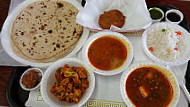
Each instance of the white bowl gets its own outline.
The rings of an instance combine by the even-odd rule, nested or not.
[[[176,9],[170,9],[172,10],[168,10],[165,15],[165,19],[166,21],[174,24],[178,24],[182,21],[184,17],[181,11],[180,11]],[[177,22],[173,22],[168,19],[167,16],[168,13],[172,13],[172,12],[176,13],[180,16],[180,20]]]
[[[173,96],[168,106],[166,107],[175,107],[179,101],[180,95],[180,91],[179,84],[176,77],[175,76],[172,72],[172,71],[163,66],[150,62],[143,62],[141,63],[137,63],[132,65],[127,69],[124,71],[121,77],[120,83],[120,87],[121,95],[123,99],[127,106],[132,107],[134,107],[135,106],[130,99],[127,94],[126,89],[126,81],[128,77],[135,69],[143,67],[151,67],[155,68],[159,70],[165,75],[166,75],[167,78],[170,82],[173,89]]]
[[[22,75],[19,81],[20,85],[23,89],[27,91],[31,91],[36,89],[40,86],[42,77],[43,77],[43,73],[42,70],[41,70],[37,68],[30,68],[26,70]],[[22,82],[23,76],[29,72],[29,71],[33,70],[38,71],[38,79],[40,79],[40,80],[37,86],[36,86],[32,88],[26,88],[26,87]]]
[[[159,22],[164,18],[164,14],[163,10],[160,10],[162,9],[155,7],[153,7],[149,9],[149,11],[153,9],[159,10],[161,12],[162,16],[161,18],[154,20],[153,18],[152,20],[154,23]]]
[[[89,38],[83,47],[82,52],[82,57],[84,61],[85,64],[87,65],[89,69],[98,74],[104,75],[106,76],[113,75],[117,74],[121,72],[129,66],[133,58],[133,48],[131,43],[128,38],[123,35],[119,33],[113,32],[109,32],[110,31],[106,32],[100,32],[93,35]],[[88,50],[91,44],[96,40],[101,37],[105,37],[103,36],[108,36],[112,37],[117,38],[123,42],[127,49],[127,57],[123,65],[118,68],[112,70],[106,71],[105,70],[101,70],[93,66],[89,60],[88,55]]]
[[[42,79],[41,86],[41,90],[43,98],[46,102],[47,103],[51,106],[56,106],[54,107],[61,106],[65,106],[70,107],[77,106],[75,107],[81,106],[89,99],[92,94],[95,87],[95,77],[93,72],[89,70],[88,69],[83,63],[81,60],[73,58],[65,58],[57,61],[46,70],[44,75]],[[50,91],[52,87],[56,81],[55,76],[55,72],[59,67],[63,67],[66,64],[70,65],[68,66],[70,67],[74,66],[79,67],[83,67],[87,70],[89,75],[88,74],[89,88],[87,88],[85,93],[84,93],[80,99],[80,102],[77,104],[73,103],[67,104],[67,103],[63,101],[59,101],[56,95],[55,97]]]
[[[142,35],[142,45],[145,53],[153,60],[160,64],[167,65],[169,65],[174,66],[183,64],[189,61],[190,59],[190,48],[187,46],[190,46],[190,35],[187,30],[186,30],[182,27],[176,24],[174,24],[167,22],[162,22],[160,23],[156,23],[151,26],[144,31]],[[184,54],[179,60],[175,61],[169,61],[163,60],[158,58],[150,52],[147,46],[147,33],[151,30],[156,28],[158,27],[162,27],[166,29],[170,27],[173,29],[178,30],[182,32],[182,36],[186,39],[184,39],[185,41],[186,47],[185,45],[185,50]]]

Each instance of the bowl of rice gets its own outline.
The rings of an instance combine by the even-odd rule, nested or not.
[[[190,48],[187,46],[190,46],[190,36],[189,32],[182,27],[178,25],[167,22],[162,22],[160,23],[156,23],[151,26],[145,30],[142,36],[142,40],[144,52],[153,60],[158,63],[165,65],[169,65],[174,66],[183,64],[189,61],[190,59]]]

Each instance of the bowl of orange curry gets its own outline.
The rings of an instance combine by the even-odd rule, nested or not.
[[[179,101],[180,93],[179,85],[175,76],[172,72],[172,71],[163,66],[150,62],[142,62],[144,63],[139,63],[131,65],[131,67],[125,70],[122,75],[120,83],[121,94],[123,99],[127,106],[132,107],[134,106],[139,107],[175,107]]]
[[[98,74],[105,75],[113,75],[117,74],[121,72],[129,66],[133,58],[133,48],[131,43],[128,38],[123,35],[119,33],[113,32],[107,31],[109,32],[100,32],[93,35],[88,39],[83,47],[82,52],[82,57],[84,61],[84,62],[88,67],[91,70]]]
[[[95,77],[93,72],[87,69],[87,68],[83,63],[81,60],[74,58],[64,58],[62,59],[57,61],[46,70],[44,75],[42,79],[41,86],[41,90],[43,98],[50,106],[66,106],[71,107],[75,106],[78,107],[83,105],[89,99],[93,92],[95,85]]]

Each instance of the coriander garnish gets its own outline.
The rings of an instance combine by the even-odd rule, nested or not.
[[[100,64],[100,61],[97,61],[97,64]]]
[[[158,98],[158,95],[155,93],[153,93],[153,97],[156,98]]]

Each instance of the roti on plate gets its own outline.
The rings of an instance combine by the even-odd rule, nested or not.
[[[24,8],[16,18],[13,24],[11,38],[11,42],[12,48],[16,55],[17,55],[27,60],[34,62],[49,62],[57,60],[64,57],[69,54],[73,50],[77,43],[83,31],[83,27],[75,22],[78,11],[78,9],[70,3],[69,3],[65,1],[37,1]]]

